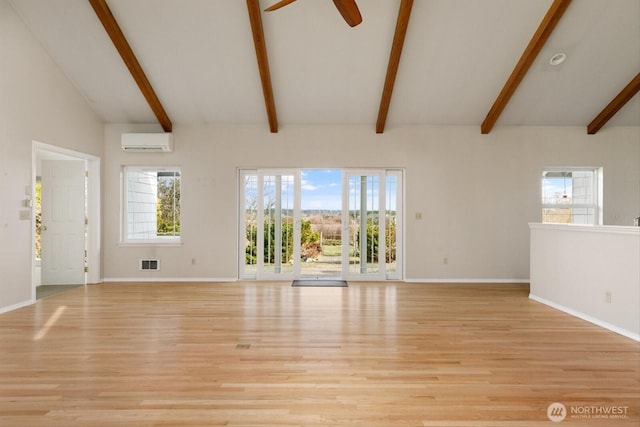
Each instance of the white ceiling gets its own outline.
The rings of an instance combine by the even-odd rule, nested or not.
[[[387,128],[407,124],[458,125],[480,125],[553,0],[415,0],[387,122]],[[107,0],[110,7],[173,123],[190,124],[209,123],[268,124],[246,3],[240,0]],[[277,11],[262,14],[279,126],[291,124],[370,124],[375,126],[400,0],[357,0],[364,23],[351,29],[342,19],[331,0],[301,0]],[[576,125],[585,127],[640,70],[640,0],[574,0],[498,121],[496,125]],[[10,0],[11,5],[100,116],[107,122],[154,123],[155,118],[87,0]],[[640,97],[638,93],[607,125],[640,126]],[[549,58],[556,52],[566,52],[569,58],[559,68],[548,65]],[[260,0],[262,10],[276,0]]]

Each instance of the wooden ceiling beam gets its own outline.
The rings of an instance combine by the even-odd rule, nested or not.
[[[266,47],[260,9],[259,0],[247,0],[247,5],[257,60],[263,92],[270,130],[273,134],[278,132],[278,123],[274,98]]]
[[[162,105],[142,68],[105,0],[88,0],[95,12],[131,74],[156,117],[165,132],[172,132],[172,123]]]
[[[630,100],[640,91],[640,73],[638,73],[630,82],[598,115],[587,127],[587,133],[591,135],[595,134]]]
[[[401,0],[391,52],[387,69],[385,81],[376,124],[376,133],[383,133],[385,127],[391,100],[406,34],[413,4],[413,0]]]
[[[571,0],[555,0],[552,4],[529,43],[487,115],[481,126],[481,134],[488,134],[491,130],[533,63],[537,56],[548,39],[571,2]]]

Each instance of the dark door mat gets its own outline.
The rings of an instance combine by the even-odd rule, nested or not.
[[[295,280],[291,283],[293,287],[348,287],[347,282],[343,280]]]

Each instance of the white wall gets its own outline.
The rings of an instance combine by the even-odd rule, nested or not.
[[[23,200],[30,196],[32,175],[32,144],[34,140],[102,157],[103,147],[103,125],[85,101],[27,29],[5,0],[0,0],[0,56],[2,64],[0,68],[0,311],[30,302],[32,297],[31,270],[32,249],[31,244],[32,220],[20,220]]]
[[[640,340],[640,310],[638,306],[640,299],[640,227],[585,226],[536,224],[531,224],[531,298],[615,331],[636,340]]]
[[[155,126],[108,125],[105,134],[105,215],[104,230],[105,278],[109,280],[128,279],[231,279],[237,277],[237,169],[243,167],[293,167],[316,168],[371,167],[400,167],[406,169],[406,279],[419,281],[438,280],[529,280],[529,222],[541,221],[540,184],[542,168],[552,166],[602,166],[604,170],[604,219],[607,224],[631,224],[640,211],[640,130],[636,128],[605,128],[594,136],[587,135],[584,127],[497,127],[488,135],[481,135],[478,127],[453,127],[411,126],[387,129],[383,135],[376,134],[372,126],[282,126],[279,133],[272,135],[264,124],[254,126],[174,125],[175,152],[166,154],[124,153],[119,146],[122,132],[160,130]],[[120,172],[123,165],[181,166],[182,170],[182,247],[119,247]],[[138,272],[138,259],[161,258],[162,272]],[[417,212],[422,213],[422,220],[415,220]]]

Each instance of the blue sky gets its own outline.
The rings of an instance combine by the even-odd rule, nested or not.
[[[558,197],[562,198],[562,194],[566,194],[569,199],[572,197],[572,178],[547,177],[542,178],[542,203],[555,203],[559,201]]]
[[[301,210],[321,210],[340,211],[342,207],[342,169],[303,169],[301,173]],[[293,183],[294,175],[282,175],[282,206],[286,209],[292,209],[294,201]],[[390,210],[396,210],[396,201],[397,181],[395,176],[388,176],[386,180],[386,208]],[[367,185],[367,208],[374,211],[378,209],[380,185],[377,178],[369,177],[376,183]],[[351,200],[349,209],[359,209],[360,200],[359,189],[359,176],[350,176],[350,181]],[[267,174],[264,178],[265,204],[273,203],[275,180],[275,175]],[[247,197],[255,199],[257,195],[257,177],[249,174],[245,189]]]
[[[342,194],[342,171],[339,169],[307,169],[301,171],[301,206],[302,210],[341,210]],[[368,207],[377,211],[379,184],[375,188],[371,187],[367,188],[368,198]],[[387,188],[387,209],[395,209],[395,195],[396,187],[393,185]],[[356,196],[356,203],[359,207],[359,196]]]
[[[302,171],[301,184],[301,193],[302,191],[301,201],[303,210],[319,209],[328,210],[341,210],[341,178],[342,180],[341,170],[337,169],[307,169]]]

